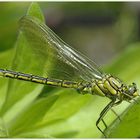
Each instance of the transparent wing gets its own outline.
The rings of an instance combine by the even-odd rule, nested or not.
[[[49,77],[66,80],[73,80],[88,81],[88,82],[92,80],[93,79],[98,78],[98,79],[102,78],[102,73],[96,64],[85,56],[74,49],[72,48],[61,39],[47,26],[37,19],[33,17],[27,16],[24,17],[20,19],[20,29],[22,33],[24,33],[25,36],[31,47],[33,51],[34,55],[36,55],[36,59],[41,59],[42,62],[46,61],[45,65],[45,72],[47,75]]]

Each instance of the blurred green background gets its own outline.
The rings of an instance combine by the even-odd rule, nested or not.
[[[48,26],[68,44],[80,51],[93,60],[106,72],[111,73],[119,77],[127,83],[136,82],[139,88],[140,82],[140,66],[139,62],[140,58],[140,46],[139,39],[140,35],[139,18],[139,2],[69,2],[40,2],[39,5],[45,17],[45,21]],[[0,117],[0,129],[1,127],[0,136],[3,137],[31,137],[40,138],[44,137],[73,138],[97,138],[102,137],[102,135],[95,126],[96,121],[101,111],[110,100],[96,96],[85,95],[85,96],[80,95],[75,91],[71,90],[52,88],[54,89],[44,88],[35,84],[9,80],[1,78],[0,95],[1,102],[0,103],[1,108]],[[1,13],[0,11],[0,41],[1,45],[0,50],[0,68],[9,68],[12,64],[13,57],[16,58],[13,62],[21,71],[28,68],[32,70],[29,62],[22,64],[19,60],[25,59],[30,60],[33,56],[28,56],[25,49],[18,47],[17,52],[14,52],[15,41],[16,42],[16,46],[25,45],[21,36],[18,38],[18,20],[25,15],[31,3],[27,2],[4,2],[0,4]],[[138,105],[128,111],[128,115],[124,115],[126,112],[121,116],[124,116],[122,122],[112,122],[115,118],[114,114],[110,112],[108,116],[104,118],[108,125],[112,123],[111,130],[107,131],[109,137],[118,138],[122,137],[126,138],[135,137],[139,137],[140,131],[139,126],[136,125],[140,122],[139,107]],[[129,105],[127,103],[123,103],[116,110],[119,115],[122,111]],[[48,97],[42,97],[45,93]],[[34,69],[36,65],[32,63]],[[132,122],[130,126],[128,122]],[[135,130],[137,127],[137,131],[130,131]],[[40,13],[37,11],[33,13]],[[15,56],[16,53],[20,55]]]
[[[46,24],[58,34],[65,42],[79,50],[100,65],[108,63],[108,62],[125,48],[129,44],[138,40],[139,38],[139,8],[136,2],[108,2],[110,3],[102,2],[73,2],[39,2],[45,16]],[[1,17],[0,24],[0,39],[1,45],[0,50],[2,51],[8,49],[13,46],[17,36],[18,24],[18,20],[24,15],[30,3],[14,2],[16,3],[0,3],[0,7],[1,11],[0,16]]]

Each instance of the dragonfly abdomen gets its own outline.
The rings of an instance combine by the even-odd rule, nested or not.
[[[78,84],[77,82],[68,81],[64,80],[49,78],[47,78],[43,77],[30,74],[20,73],[22,72],[17,72],[9,70],[0,69],[0,76],[5,77],[16,79],[27,81],[34,82],[34,83],[38,83],[42,84],[55,86],[67,88],[77,88]]]

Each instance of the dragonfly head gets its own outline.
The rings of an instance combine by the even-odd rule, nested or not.
[[[137,87],[135,83],[132,83],[132,84],[126,87],[124,92],[125,98],[125,100],[130,101],[130,100],[135,98],[136,97],[140,96],[140,93],[139,95]]]

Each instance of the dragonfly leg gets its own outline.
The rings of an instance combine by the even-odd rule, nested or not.
[[[115,112],[113,108],[111,108],[111,110],[117,117],[121,122],[121,119],[119,115]]]
[[[107,125],[104,120],[103,118],[102,121],[105,127],[105,129],[107,129]]]
[[[86,88],[86,86],[83,86],[77,89],[77,90],[79,94],[85,95],[84,94],[86,94],[86,92],[83,92],[84,88]],[[87,93],[88,93],[88,92]]]
[[[121,119],[119,115],[115,112],[113,108],[111,108],[111,111],[118,117],[116,118],[120,120],[118,121],[121,121]],[[100,120],[102,121],[105,127],[105,129],[107,129],[107,125],[104,120],[105,119]]]
[[[107,126],[103,119],[107,112],[111,109],[114,104],[116,100],[117,99],[113,100],[115,99],[111,100],[111,102],[109,102],[109,104],[104,108],[100,114],[100,115],[97,121],[96,122],[96,126],[98,129],[104,136],[106,139],[106,136],[103,130],[102,131],[100,127],[99,126],[99,124],[101,120],[107,129]]]
[[[81,82],[79,87],[77,89],[78,93],[83,94],[83,95],[86,94],[90,93],[90,89],[89,91],[90,87],[90,84],[88,83],[83,83]]]
[[[111,110],[117,117],[121,122],[121,119],[119,115],[115,112],[113,108],[111,108]],[[116,104],[115,102],[113,106],[119,105],[122,101],[121,99],[120,101],[117,101]]]

